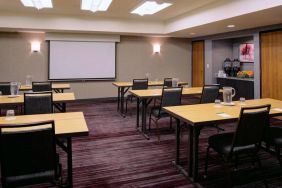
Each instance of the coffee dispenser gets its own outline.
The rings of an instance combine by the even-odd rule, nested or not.
[[[238,59],[234,59],[232,63],[232,69],[231,76],[232,76],[236,77],[238,72],[240,71],[240,61]]]
[[[224,61],[223,66],[223,68],[227,76],[231,76],[232,67],[232,63],[230,59],[228,58],[227,57]]]

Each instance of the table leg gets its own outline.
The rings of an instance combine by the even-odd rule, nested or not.
[[[192,173],[193,177],[193,179],[196,183],[198,180],[199,175],[198,172],[198,152],[199,142],[200,128],[196,126],[192,126],[194,127],[193,134],[193,175]]]
[[[137,117],[136,122],[137,120],[136,124],[137,130],[139,127],[139,119],[140,111],[139,113],[140,109],[140,100],[137,96],[137,110],[136,119]]]
[[[121,88],[121,92],[120,90],[121,97],[120,95],[121,99],[120,97],[120,104],[121,102],[120,106],[120,110],[121,114],[124,114],[124,96],[125,94],[124,89],[126,88],[122,87]]]
[[[177,126],[176,127],[176,148],[175,161],[172,161],[173,165],[175,165],[178,170],[186,177],[188,177],[188,173],[187,172],[180,164],[180,139],[181,141],[180,136],[181,129],[180,120],[178,119],[176,119]]]
[[[73,178],[72,163],[72,139],[73,138],[69,137],[67,139],[67,158],[68,174],[68,187],[72,188],[73,186]]]
[[[194,174],[192,174],[193,172],[193,127],[189,125],[188,126],[189,133],[188,138],[188,173],[190,177]]]
[[[117,111],[119,111],[120,105],[120,93],[121,91],[119,86],[118,89],[118,94],[117,101],[118,99],[117,104]]]
[[[141,131],[143,135],[146,139],[150,139],[148,135],[145,133],[147,132],[146,129],[146,122],[147,108],[148,104],[147,102],[147,98],[143,98],[142,101],[142,126]]]
[[[175,162],[178,166],[180,162],[180,120],[178,119],[176,119],[176,124],[177,122],[176,127],[176,154]]]

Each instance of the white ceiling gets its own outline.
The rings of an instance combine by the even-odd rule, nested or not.
[[[173,5],[153,15],[140,16],[129,13],[145,0],[113,0],[107,12],[99,12],[93,13],[89,11],[80,11],[80,0],[53,0],[54,9],[44,9],[40,10],[24,7],[19,0],[0,0],[0,29],[7,31],[23,30],[42,31],[71,32],[101,33],[107,33],[137,35],[165,35],[183,37],[195,37],[257,27],[262,26],[282,23],[282,0],[157,0],[160,2],[171,2]],[[225,27],[229,24],[235,24],[236,28],[230,29]],[[189,33],[197,33],[192,35]]]
[[[53,0],[53,9],[43,9],[39,11],[37,9],[24,7],[19,0],[0,0],[0,11],[6,11],[18,13],[34,13],[38,14],[47,15],[62,14],[72,16],[86,16],[92,18],[103,17],[110,18],[133,19],[149,20],[164,21],[170,19],[174,17],[195,9],[206,5],[217,0],[157,0],[160,2],[168,2],[172,3],[172,6],[160,12],[150,16],[143,16],[143,17],[130,13],[132,10],[144,2],[144,0],[113,0],[108,10],[105,12],[102,11],[93,13],[89,11],[84,11],[80,10],[80,0]]]

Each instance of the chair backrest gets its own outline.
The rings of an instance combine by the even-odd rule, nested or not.
[[[52,83],[50,82],[32,82],[32,90],[35,92],[48,91],[52,91]]]
[[[203,86],[201,98],[200,102],[201,104],[210,103],[214,103],[218,96],[219,92],[219,87],[221,86],[217,85],[207,85]]]
[[[2,182],[3,187],[16,187],[20,185],[31,184],[37,182],[45,181],[48,179],[53,179],[56,173],[56,168],[57,164],[56,153],[55,136],[54,121],[46,121],[44,122],[40,122],[28,124],[2,125],[0,127],[0,148],[1,156],[0,154]]]
[[[181,105],[182,88],[183,87],[177,87],[173,88],[163,88],[162,92],[161,103],[160,107],[170,106],[174,106]]]
[[[10,87],[10,82],[0,82],[0,90],[2,93],[2,95],[10,95],[11,94]]]
[[[24,93],[24,113],[25,115],[34,114],[42,114],[53,113],[53,96],[52,92],[35,92],[33,93]]]
[[[163,86],[166,87],[172,87],[172,80],[174,79],[170,78],[164,78],[164,82]]]
[[[132,91],[133,90],[139,90],[148,89],[148,79],[133,79]]]
[[[271,105],[262,105],[264,106],[249,107],[241,108],[241,110],[239,120],[236,129],[233,141],[233,145],[232,147],[233,149],[237,147],[247,146],[260,144],[267,129],[269,125],[269,113]]]

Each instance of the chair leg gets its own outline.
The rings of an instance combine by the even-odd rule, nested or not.
[[[266,188],[268,188],[268,183],[265,177],[265,173],[263,168],[262,167],[261,161],[260,160],[256,152],[253,156],[256,160],[258,164],[258,166],[261,171],[263,175],[263,182]]]
[[[152,116],[152,112],[150,112],[149,121],[149,132],[151,130],[151,126]]]
[[[126,106],[125,111],[127,114],[128,104],[128,97],[126,100]]]
[[[237,153],[235,156],[235,170],[239,169],[238,168],[238,163],[239,159],[238,161],[239,157]]]
[[[156,120],[155,124],[156,122],[157,134],[158,138],[158,142],[160,142],[160,132],[158,122],[158,120]]]
[[[205,171],[204,178],[207,178],[208,164],[209,158],[209,154],[210,146],[208,146],[206,152],[205,166],[205,170],[204,168]]]
[[[170,129],[172,129],[172,117],[170,115]]]
[[[223,164],[225,171],[225,172],[227,176],[227,181],[225,185],[226,188],[231,188],[232,187],[232,183],[231,170],[230,170],[228,161],[224,161],[224,166]]]
[[[282,160],[280,156],[280,148],[279,147],[275,147],[277,158],[279,162],[281,169],[282,167]]]

